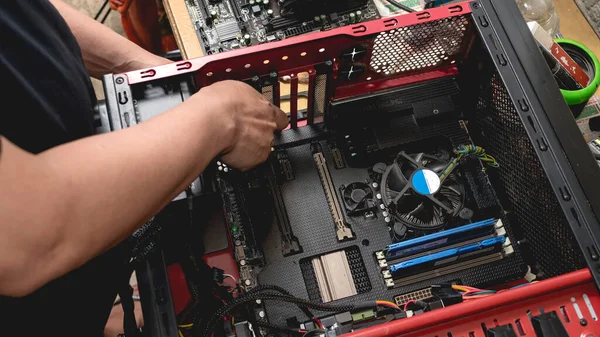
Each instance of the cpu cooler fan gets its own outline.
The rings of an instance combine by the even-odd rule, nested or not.
[[[341,186],[340,190],[342,195],[347,214],[351,214],[350,215],[367,211],[375,206],[373,190],[365,183],[360,182],[356,182],[346,186]]]
[[[404,152],[400,152],[392,164],[388,166],[382,176],[381,193],[383,202],[393,215],[395,220],[411,228],[419,230],[433,230],[441,228],[453,217],[458,215],[464,204],[464,187],[457,181],[457,173],[450,169],[453,159],[448,152],[440,150],[433,153],[424,153],[408,154]]]

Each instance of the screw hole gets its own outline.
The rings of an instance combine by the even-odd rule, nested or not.
[[[265,64],[265,65],[270,63],[270,60],[265,60],[264,59],[263,64]]]
[[[231,68],[227,68],[226,71],[226,72],[230,72],[233,70]]]
[[[368,247],[370,243],[369,240],[365,239],[363,240],[362,241],[362,245],[366,247],[367,245]]]
[[[245,68],[249,68],[252,66],[250,64],[246,64],[245,67]]]
[[[213,72],[210,72],[206,73],[206,76],[210,76],[208,77],[213,76]]]
[[[284,60],[284,61],[288,59],[288,56],[284,56],[283,55],[282,60]]]
[[[367,77],[366,80],[369,81],[373,78],[370,77]]]
[[[320,48],[319,51],[321,53],[325,51],[325,48]]]
[[[304,56],[308,55],[307,54],[306,52],[303,52],[299,55]]]

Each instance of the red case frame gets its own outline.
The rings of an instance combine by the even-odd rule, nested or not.
[[[374,42],[378,34],[419,24],[440,22],[462,16],[468,16],[471,12],[469,2],[461,2],[453,5],[405,15],[401,19],[394,17],[357,24],[327,31],[298,36],[280,41],[207,56],[163,66],[125,73],[129,85],[180,75],[193,73],[199,88],[218,81],[230,79],[241,80],[257,76],[265,76],[275,71],[280,76],[294,76],[302,72],[314,73],[314,66],[329,60],[334,60],[347,48],[361,44],[366,45],[367,53],[366,58],[369,59]],[[378,90],[440,77],[457,74],[455,63],[460,61],[466,54],[472,41],[472,23],[462,34],[459,47],[441,63],[415,70],[409,70],[402,73],[403,77],[386,76],[367,67],[365,80],[353,81],[351,85],[337,78],[333,87],[336,93],[331,97],[336,99]],[[424,38],[418,37],[414,40],[416,50]],[[412,41],[404,41],[409,45]]]

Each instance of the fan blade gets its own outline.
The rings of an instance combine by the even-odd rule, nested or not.
[[[409,184],[397,163],[391,164],[391,166],[387,175],[387,179],[384,183],[392,190],[396,191],[400,191]]]
[[[451,183],[453,184],[442,185],[440,192],[444,193],[445,195],[453,193],[459,196],[463,196],[463,192],[462,185],[455,183]]]
[[[420,153],[412,155],[411,156],[411,157],[418,166],[421,166],[421,162],[424,155],[424,153]]]
[[[367,187],[363,189],[362,189],[365,193],[365,194],[362,199],[358,202],[357,203],[357,207],[355,208],[366,208],[367,206],[366,204],[368,199],[373,197],[373,193],[371,189]]]
[[[436,209],[435,213],[434,211],[434,216],[432,222],[440,224],[442,224],[445,222],[445,218],[443,212],[442,213],[441,209]]]
[[[418,206],[411,211],[409,212],[408,213],[416,217],[425,211],[426,208],[424,203],[422,201],[417,205]]]
[[[404,152],[400,152],[397,158],[396,157],[396,161],[402,160],[407,161],[413,164],[417,167],[419,167],[421,166],[420,162],[420,158],[424,155],[422,153],[416,154],[410,154],[412,155],[407,154]],[[419,161],[416,161],[413,157],[414,155],[416,159],[418,155]]]
[[[401,197],[402,198],[409,188],[409,185],[406,185],[399,193],[394,199],[393,202],[394,204],[398,204],[398,203]]]
[[[436,161],[430,163],[425,166],[427,169],[431,170],[436,173],[439,173],[446,169],[446,168],[448,165],[448,163],[445,163],[441,161],[436,160]]]
[[[447,211],[447,213],[451,214],[453,213],[453,209],[450,208],[446,205],[437,199],[432,195],[427,195],[427,197],[435,203],[442,208]]]
[[[404,198],[400,198],[396,204],[396,211],[400,213],[407,214],[411,214],[418,210],[418,208],[422,206],[423,202],[422,197],[414,195],[409,192],[404,194]]]

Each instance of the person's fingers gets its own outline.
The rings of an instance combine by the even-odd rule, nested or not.
[[[279,108],[275,106],[273,106],[274,111],[275,115],[275,122],[276,120],[278,130],[282,130],[286,128],[287,127],[289,123],[287,115]]]

